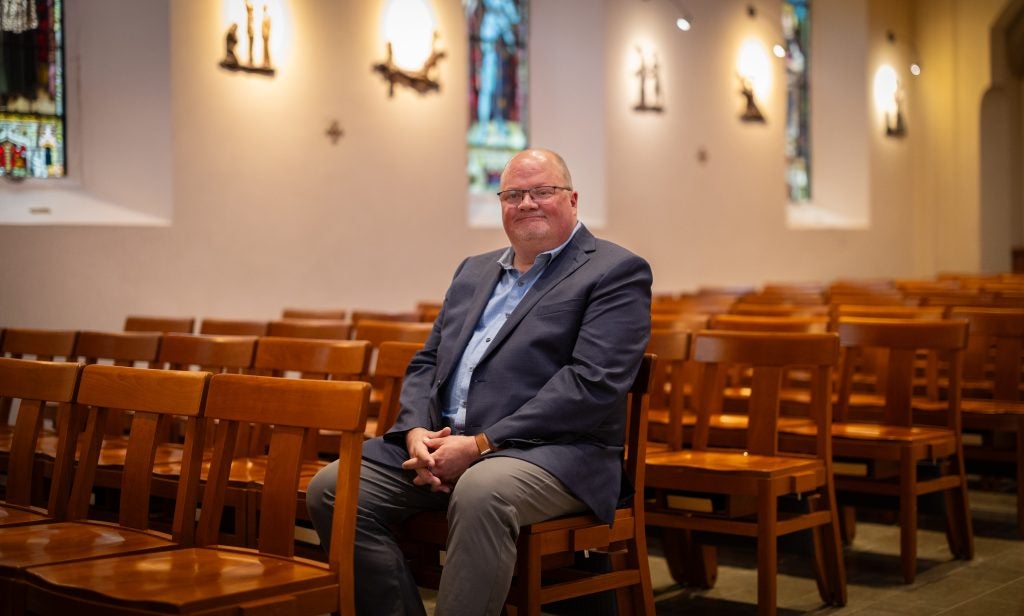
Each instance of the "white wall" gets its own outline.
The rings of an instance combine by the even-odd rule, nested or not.
[[[90,26],[113,45],[125,29],[153,34],[152,64],[169,66],[169,80],[157,70],[138,80],[82,81],[82,90],[131,119],[132,109],[120,103],[169,91],[171,144],[162,163],[173,178],[169,187],[133,171],[98,170],[103,185],[172,200],[171,224],[165,227],[2,226],[0,234],[0,325],[119,329],[126,313],[272,318],[285,306],[409,309],[416,300],[440,298],[455,266],[464,255],[504,245],[501,230],[470,229],[465,221],[464,153],[466,70],[461,9],[455,0],[434,0],[447,57],[440,65],[441,92],[422,96],[402,90],[389,100],[384,82],[369,67],[384,56],[377,25],[379,1],[285,0],[289,18],[276,24],[274,34],[292,40],[274,78],[225,72],[216,65],[223,54],[224,11],[210,0],[105,0],[90,4]],[[979,252],[970,228],[933,222],[932,232],[919,233],[912,153],[932,125],[914,125],[905,141],[888,140],[872,128],[867,141],[870,228],[859,230],[795,230],[787,228],[783,187],[781,81],[763,107],[769,122],[761,127],[737,120],[742,103],[734,73],[735,46],[750,23],[741,0],[689,1],[697,23],[688,35],[673,30],[670,1],[605,0],[603,5],[604,77],[603,94],[571,92],[545,104],[602,110],[604,125],[585,122],[559,129],[603,148],[607,223],[597,232],[649,258],[654,269],[656,291],[683,291],[700,285],[863,277],[930,275],[945,265],[946,243],[963,241],[968,257]],[[662,50],[666,113],[638,116],[627,63],[637,37],[649,37]],[[867,16],[868,46],[884,34],[878,0],[854,0],[854,9]],[[562,73],[589,70],[564,64],[563,55],[547,50],[533,62]],[[860,126],[835,126],[833,139],[863,139]],[[169,45],[163,46],[151,20],[169,15]],[[334,146],[323,133],[336,118],[346,135]],[[863,95],[869,75],[850,74],[850,91]],[[534,19],[542,19],[557,0],[534,0]],[[895,4],[898,19],[910,20],[909,0]],[[137,36],[125,41],[124,55],[139,56]],[[0,210],[12,201],[10,187],[0,186]],[[964,100],[955,116],[978,118]],[[843,0],[816,0],[834,12]],[[968,13],[974,2],[947,0]],[[559,28],[537,28],[542,36],[558,36]],[[535,49],[558,50],[545,39]]]

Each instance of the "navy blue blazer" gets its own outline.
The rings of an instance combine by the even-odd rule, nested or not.
[[[626,411],[625,399],[649,339],[652,273],[646,260],[608,241],[596,239],[584,226],[547,268],[499,330],[474,371],[467,397],[466,434],[484,432],[499,450],[491,455],[515,457],[538,465],[557,477],[602,520],[611,522],[620,490]],[[363,458],[395,468],[408,458],[404,434],[414,427],[441,430],[442,395],[503,270],[498,262],[503,249],[465,259],[458,267],[428,341],[409,364],[400,398],[401,408],[395,424],[384,437],[364,442]]]

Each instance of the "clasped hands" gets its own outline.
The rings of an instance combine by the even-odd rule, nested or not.
[[[412,428],[406,435],[407,449],[410,457],[402,465],[402,469],[415,470],[414,484],[420,486],[430,486],[432,492],[450,493],[456,482],[474,460],[481,456],[473,436],[452,435],[450,426],[437,431],[430,431],[424,428]]]

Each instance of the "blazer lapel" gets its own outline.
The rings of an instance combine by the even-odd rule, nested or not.
[[[482,362],[511,333],[547,292],[553,288],[589,260],[589,253],[596,249],[596,239],[585,227],[581,227],[572,240],[553,261],[507,319],[481,358]]]
[[[501,266],[495,261],[491,261],[481,273],[479,282],[470,301],[465,318],[462,324],[455,344],[447,348],[455,349],[460,355],[467,346],[475,328],[486,306],[503,271]],[[445,358],[445,369],[443,373],[438,375],[440,381],[447,380],[459,357],[449,357]]]

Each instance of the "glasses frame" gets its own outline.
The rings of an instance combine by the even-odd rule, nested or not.
[[[521,204],[526,195],[529,194],[531,199],[536,203],[545,202],[553,196],[541,199],[534,194],[534,191],[542,189],[553,189],[569,191],[574,191],[571,187],[548,185],[542,185],[526,189],[507,189],[496,193],[501,203],[515,207]],[[509,193],[521,193],[520,198],[514,202],[506,202],[505,195]]]

